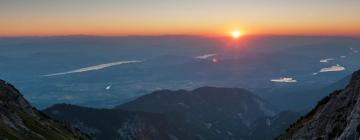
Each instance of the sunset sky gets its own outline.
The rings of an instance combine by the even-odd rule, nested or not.
[[[223,35],[234,30],[239,30],[247,34],[286,34],[309,35],[360,35],[360,0],[246,0],[0,0],[0,36],[33,36],[66,35],[80,34],[89,35],[151,35],[174,34],[217,35]]]

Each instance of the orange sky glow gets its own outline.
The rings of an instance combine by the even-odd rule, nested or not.
[[[191,34],[196,35],[218,36],[227,35],[234,30],[240,30],[244,35],[269,34],[282,35],[286,34],[293,35],[335,35],[356,36],[360,35],[360,1],[356,0],[343,1],[331,0],[322,0],[316,1],[304,0],[299,2],[280,0],[241,0],[237,1],[231,0],[199,0],[195,1],[187,0],[182,1],[168,0],[155,0],[151,2],[144,0],[130,1],[132,0],[106,0],[102,1],[92,0],[76,0],[72,1],[62,0],[47,1],[35,0],[30,0],[26,1],[0,1],[0,36],[42,36],[65,35],[102,35],[106,36],[139,35]]]

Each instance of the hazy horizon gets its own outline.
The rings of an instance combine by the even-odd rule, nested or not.
[[[151,35],[145,34],[123,35],[105,35],[87,34],[66,34],[62,35],[25,35],[5,36],[0,36],[0,38],[39,38],[66,37],[98,37],[105,38],[110,37],[108,38],[115,37],[170,37],[175,36],[173,37],[179,36],[198,37],[217,38],[230,38],[229,35],[223,34],[225,35],[212,35],[192,34],[149,34]],[[275,36],[282,37],[280,36],[297,37],[342,37],[359,38],[360,36],[360,35],[326,35],[306,34],[246,34],[241,36],[241,38],[252,37],[263,37],[272,36],[277,37]]]
[[[360,36],[360,15],[355,13],[359,13],[360,2],[355,0],[343,1],[330,0],[310,1],[309,0],[299,1],[272,0],[268,1],[263,0],[251,1],[247,0],[235,1],[230,0],[222,1],[216,0],[182,1],[166,0],[146,1],[142,0],[136,1],[118,1],[114,0],[98,1],[91,0],[89,1],[80,0],[72,1],[49,1],[30,0],[26,1],[0,1],[0,21],[2,24],[0,27],[0,36],[51,36],[74,35],[78,34],[108,36],[147,35],[180,34],[190,34],[210,36],[223,36],[234,30],[239,30],[245,34],[253,35],[262,34],[272,34],[279,35],[283,34],[304,35],[327,35],[356,36]]]

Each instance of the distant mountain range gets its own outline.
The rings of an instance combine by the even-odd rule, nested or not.
[[[154,92],[122,105],[117,106],[113,109],[95,109],[63,104],[58,104],[44,110],[45,113],[58,120],[69,122],[91,136],[101,140],[106,140],[118,138],[127,139],[140,139],[139,136],[150,139],[162,140],[173,139],[183,140],[200,139],[208,140],[229,139],[269,139],[273,138],[282,132],[299,114],[291,112],[279,112],[270,104],[247,90],[235,88],[202,87],[191,91],[181,90],[174,91],[168,90],[162,90]],[[254,134],[259,133],[260,135]]]
[[[185,140],[190,140],[194,138],[189,135],[189,128],[180,121],[170,123],[168,119],[164,116],[160,114],[156,113],[150,113],[134,111],[127,111],[116,109],[97,109],[78,106],[66,104],[58,104],[44,110],[44,112],[53,118],[62,121],[67,122],[78,128],[83,132],[89,135],[94,139],[101,140],[115,140],[119,139],[124,140],[170,140],[174,139]]]
[[[247,90],[238,88],[203,87],[193,90],[160,90],[140,97],[134,100],[111,109],[97,109],[66,104],[57,104],[44,110],[45,115],[31,106],[13,86],[4,81],[0,81],[0,116],[0,138],[5,139],[27,140],[48,139],[54,140],[87,139],[110,140],[114,139],[135,140],[220,140],[244,139],[263,140],[276,138],[280,140],[295,139],[358,139],[360,135],[359,127],[360,125],[358,99],[360,88],[360,71],[354,73],[345,89],[336,91],[319,101],[318,105],[306,115],[295,121],[302,114],[289,111],[280,111],[263,99]],[[331,88],[338,88],[343,86],[343,82],[348,81],[349,76],[338,82]],[[46,116],[59,120],[53,120]]]
[[[39,111],[34,108],[25,100],[20,92],[10,84],[4,81],[0,80],[0,139],[3,140],[86,140],[90,138],[82,133],[76,129],[64,124],[55,121],[51,119]]]

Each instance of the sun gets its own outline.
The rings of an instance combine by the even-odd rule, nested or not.
[[[232,38],[237,39],[243,34],[239,31],[237,30],[235,30],[231,32],[231,34]]]

